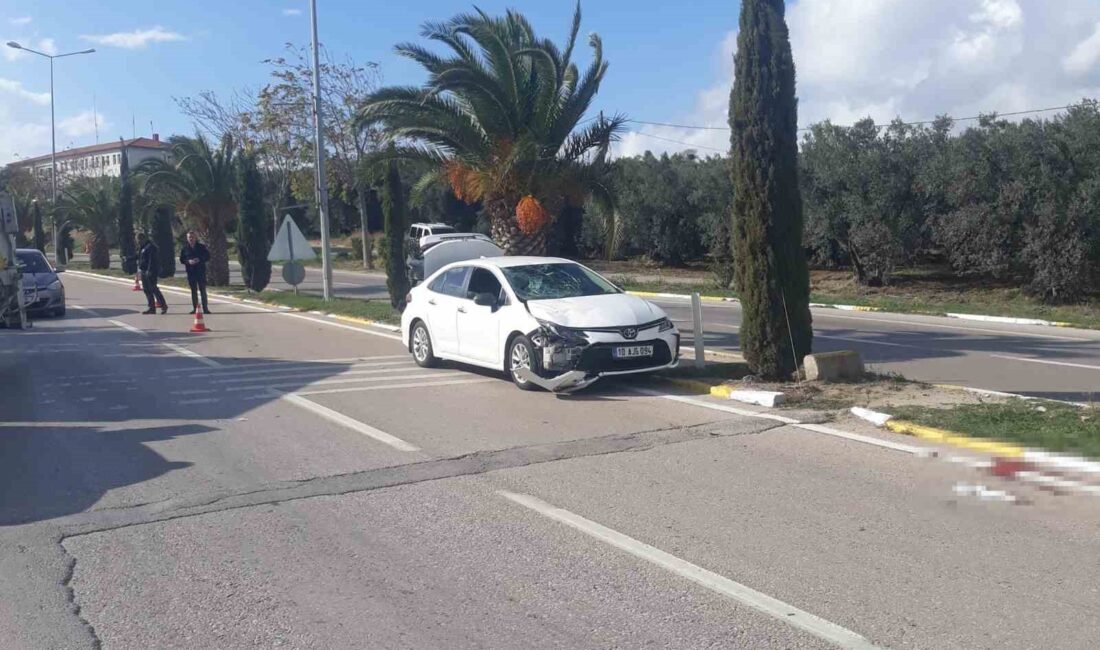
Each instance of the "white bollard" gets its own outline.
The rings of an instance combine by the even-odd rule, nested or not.
[[[702,370],[705,366],[705,350],[704,346],[702,317],[701,298],[699,293],[695,292],[692,295],[693,335],[695,354],[694,367]]]

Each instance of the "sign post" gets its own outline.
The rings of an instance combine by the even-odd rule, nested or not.
[[[268,261],[275,262],[285,262],[282,267],[282,276],[285,282],[293,286],[296,294],[298,293],[298,285],[305,279],[305,269],[299,260],[315,260],[317,256],[314,250],[290,216],[286,214],[284,221],[277,234],[267,257]]]

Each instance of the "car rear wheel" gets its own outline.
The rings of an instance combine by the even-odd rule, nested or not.
[[[417,322],[413,328],[410,346],[414,359],[418,366],[426,368],[430,368],[437,365],[437,358],[435,357],[429,332],[426,326],[423,322]]]
[[[516,371],[522,368],[529,370],[536,375],[540,373],[541,368],[535,348],[527,337],[522,335],[514,338],[509,346],[507,354],[509,376],[515,385],[522,390],[530,391],[537,390],[538,386],[530,381],[517,376]]]

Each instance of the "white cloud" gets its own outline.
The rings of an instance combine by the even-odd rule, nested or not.
[[[1074,48],[1062,61],[1064,70],[1072,75],[1081,75],[1097,68],[1100,63],[1100,21],[1092,35],[1078,43]]]
[[[139,29],[129,32],[119,32],[103,35],[83,35],[82,38],[100,45],[129,49],[139,49],[147,47],[151,43],[181,41],[188,40],[182,34],[167,30],[159,25],[148,29]]]
[[[899,116],[910,121],[930,119],[943,113],[960,117],[994,111],[1002,113],[1070,104],[1084,97],[1100,97],[1100,3],[1095,0],[882,0],[802,0],[788,4],[787,15],[797,71],[800,126],[828,119],[845,125],[867,116],[884,123]],[[705,145],[728,151],[728,132],[640,126],[625,138],[616,151],[627,156],[645,151],[675,151]],[[727,65],[713,84],[702,88],[680,115],[669,116],[667,121],[684,124],[725,125],[732,69]],[[735,34],[729,33],[715,49],[728,58],[735,47]],[[651,140],[638,132],[681,141],[688,145]],[[655,120],[663,119],[635,109],[630,117]]]
[[[68,138],[82,138],[96,134],[97,120],[98,120],[98,129],[102,132],[111,125],[101,113],[94,113],[90,109],[61,120],[57,124],[58,132]]]
[[[286,8],[282,10],[282,15],[287,16],[297,16],[302,14],[302,10],[294,8]]]
[[[17,81],[0,78],[0,95],[13,95],[17,98],[31,102],[40,105],[49,105],[50,101],[50,94],[46,91],[41,93],[30,91],[23,87],[22,83]]]
[[[13,18],[9,20],[10,24],[17,26],[25,26],[31,23],[33,19],[29,16],[19,17]]]

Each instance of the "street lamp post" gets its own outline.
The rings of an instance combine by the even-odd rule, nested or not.
[[[318,57],[319,45],[318,40],[316,0],[310,0],[311,19],[314,98],[315,158],[316,191],[321,227],[322,249],[322,270],[323,298],[327,303],[331,298],[332,272],[331,267],[328,196],[325,172],[325,152],[324,145],[320,69]]]
[[[54,68],[53,63],[54,59],[77,55],[94,53],[96,49],[90,49],[55,55],[47,54],[24,46],[14,41],[10,41],[6,44],[12,48],[32,53],[50,59],[50,91],[51,113],[51,174],[53,210],[51,210],[51,224],[53,232],[54,254],[55,266],[62,266],[63,262],[60,247],[60,234],[57,225],[56,209],[57,205],[58,184],[56,158],[55,106],[54,95]]]

